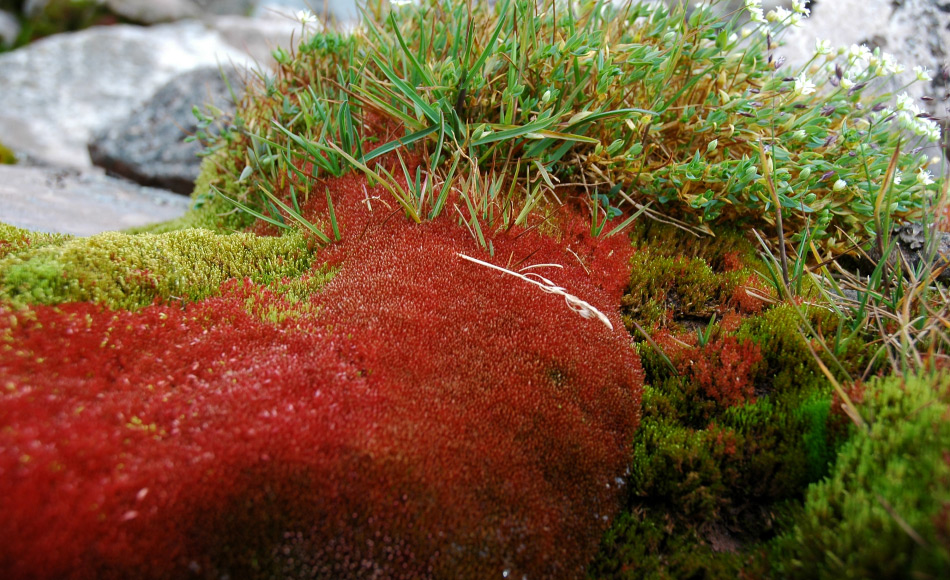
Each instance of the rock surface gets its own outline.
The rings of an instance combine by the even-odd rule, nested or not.
[[[203,67],[178,76],[164,86],[146,103],[126,118],[95,134],[89,145],[89,152],[93,163],[104,168],[111,174],[119,175],[140,184],[163,188],[182,194],[190,194],[200,169],[200,145],[196,142],[185,143],[185,138],[196,133],[198,126],[192,107],[197,106],[204,111],[222,110],[231,112],[236,108],[230,90],[234,90],[234,98],[240,99],[244,91],[243,74],[232,69],[224,80],[221,69],[215,67]]]
[[[924,261],[934,268],[946,267],[937,275],[937,281],[950,282],[950,253],[950,233],[938,231],[934,226],[925,226],[919,223],[908,223],[894,228],[892,234],[895,238],[897,247],[905,261],[914,270]],[[881,260],[877,248],[871,248],[870,257],[875,260]],[[928,240],[933,240],[932,244],[936,247],[927,247]]]
[[[816,38],[830,40],[833,46],[867,45],[872,50],[877,47],[893,56],[907,68],[898,81],[882,88],[888,91],[895,91],[914,78],[913,66],[920,66],[931,71],[932,81],[915,83],[905,89],[915,99],[925,96],[935,98],[928,103],[918,101],[922,108],[929,108],[932,114],[946,115],[946,103],[943,98],[950,80],[947,70],[947,57],[950,52],[950,4],[943,0],[822,0],[810,2],[811,16],[804,20],[801,28],[787,31],[783,38],[785,45],[781,50],[791,65],[804,63],[814,54]]]
[[[0,165],[0,222],[31,230],[87,236],[102,232],[123,229],[175,218],[185,214],[190,202],[188,198],[161,190],[139,186],[126,181],[88,172],[84,173],[66,170]]]
[[[92,132],[124,117],[150,97],[157,89],[178,73],[202,66],[215,66],[220,62],[246,63],[246,56],[224,42],[221,36],[198,22],[191,21],[145,28],[127,25],[96,28],[52,37],[0,56],[0,86],[17,89],[0,91],[0,131],[6,145],[33,161],[45,164],[79,168],[90,166],[86,144]]]
[[[0,49],[7,47],[12,46],[16,40],[20,30],[20,25],[16,18],[9,12],[0,10]]]

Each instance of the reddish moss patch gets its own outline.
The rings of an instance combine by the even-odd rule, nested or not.
[[[569,224],[562,240],[514,230],[492,236],[495,258],[482,254],[468,232],[445,219],[416,226],[378,205],[368,212],[359,180],[347,177],[332,185],[345,239],[319,256],[341,268],[333,280],[304,304],[249,282],[224,284],[221,295],[181,308],[153,305],[132,313],[82,303],[0,312],[0,514],[0,567],[19,577],[71,578],[294,577],[497,577],[507,570],[512,577],[580,577],[619,501],[616,479],[627,465],[630,439],[637,423],[643,373],[617,312],[629,250],[619,237],[598,244]],[[573,313],[562,299],[517,279],[458,258],[460,252],[502,265],[563,264],[539,272],[607,314],[615,329]],[[281,309],[294,309],[291,317],[270,316]]]

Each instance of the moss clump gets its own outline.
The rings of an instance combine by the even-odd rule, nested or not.
[[[725,579],[766,577],[767,563],[758,551],[737,554],[735,541],[713,524],[701,530],[693,527],[685,527],[674,518],[654,510],[639,508],[621,514],[604,537],[601,552],[589,568],[587,577],[592,580],[609,579],[630,580],[642,578],[677,579]]]
[[[337,269],[322,269],[318,271],[311,270],[298,278],[286,278],[274,281],[268,288],[270,293],[279,297],[281,301],[274,301],[271,297],[254,294],[250,295],[245,301],[245,307],[247,311],[258,316],[262,320],[277,324],[281,324],[288,320],[298,320],[302,317],[318,312],[318,307],[309,299],[314,295],[320,292],[325,284],[335,275]]]
[[[950,374],[934,377],[889,378],[873,382],[867,388],[867,401],[859,408],[871,427],[866,431],[858,430],[839,453],[830,476],[809,488],[804,509],[797,518],[793,529],[775,542],[772,555],[774,573],[779,578],[942,578],[950,568],[950,412]]]
[[[761,295],[769,294],[759,282],[756,270],[763,269],[750,243],[737,232],[725,229],[714,238],[699,239],[673,227],[655,223],[639,224],[630,237],[636,250],[631,260],[628,290],[622,300],[625,326],[633,332],[635,322],[645,328],[656,326],[677,329],[684,320],[693,323],[731,312],[755,313],[765,304],[748,292],[748,288],[756,288]]]
[[[30,248],[35,249],[50,245],[57,245],[69,240],[72,236],[64,234],[54,234],[30,231],[6,224],[0,222],[0,260],[8,256]]]
[[[222,235],[203,229],[188,229],[159,235],[147,234],[132,235],[109,232],[86,238],[65,239],[58,244],[14,252],[0,261],[0,297],[19,303],[55,304],[72,301],[91,301],[105,304],[113,308],[138,308],[150,304],[156,299],[193,301],[215,294],[222,283],[228,279],[248,277],[258,283],[268,283],[283,277],[297,277],[310,268],[312,257],[304,234],[294,233],[278,238],[260,237],[246,233]]]
[[[834,337],[838,319],[826,309],[788,303],[769,304],[742,292],[760,282],[755,268],[762,267],[750,243],[738,232],[724,232],[707,243],[668,226],[652,224],[636,228],[631,239],[638,251],[631,261],[630,289],[624,297],[626,325],[639,340],[638,348],[647,377],[641,426],[634,438],[625,513],[605,537],[601,553],[589,572],[595,577],[640,578],[667,577],[737,578],[738,571],[761,571],[766,562],[761,555],[767,542],[783,530],[779,524],[802,499],[808,486],[824,477],[849,432],[832,412],[833,391],[815,362],[800,330],[806,323],[826,337]],[[869,364],[865,336],[858,334],[838,348],[836,354],[847,371],[859,375]],[[757,294],[768,295],[763,286],[757,286]],[[649,340],[636,328],[647,330]]]
[[[16,156],[12,150],[0,143],[0,164],[5,164],[9,165],[16,164],[17,160]]]
[[[786,303],[777,305],[758,316],[746,319],[736,333],[737,338],[757,341],[763,352],[764,375],[770,377],[770,389],[777,392],[801,391],[803,386],[825,381],[822,373],[809,350],[801,331],[805,326],[796,309],[804,314],[809,324],[820,336],[824,336],[831,347],[835,350],[834,355],[853,376],[860,376],[867,370],[874,372],[881,370],[885,362],[883,353],[874,358],[874,353],[866,348],[867,342],[861,335],[851,340],[834,341],[840,320],[834,312],[824,308],[808,306],[796,306]],[[833,367],[831,358],[825,354],[819,344],[813,340],[812,349],[821,354],[826,366]]]

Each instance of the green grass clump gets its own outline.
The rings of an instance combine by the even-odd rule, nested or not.
[[[463,182],[461,213],[474,231],[520,224],[540,200],[578,196],[591,207],[591,231],[599,234],[621,212],[650,204],[649,214],[707,233],[711,223],[763,227],[780,239],[777,229],[788,229],[791,236],[835,244],[842,241],[837,229],[858,236],[875,227],[882,212],[894,219],[923,215],[937,190],[926,169],[931,156],[914,149],[940,134],[934,121],[917,115],[912,102],[875,93],[869,88],[898,69],[878,52],[839,56],[821,45],[803,70],[779,69],[777,36],[794,18],[781,18],[747,35],[740,32],[738,16],[725,21],[710,7],[668,9],[660,3],[620,5],[595,1],[569,4],[510,0],[493,4],[425,1],[416,6],[371,5],[360,27],[350,36],[321,31],[305,39],[295,52],[276,51],[279,68],[242,114],[246,134],[229,145],[233,158],[243,160],[241,203],[272,216],[282,213],[269,196],[288,197],[286,176],[337,176],[353,167],[385,183],[405,213],[416,221],[436,217],[446,206],[448,189],[440,190],[432,183],[458,181],[460,175],[486,175],[484,189]],[[381,160],[393,152],[423,156],[423,168]],[[909,130],[914,142],[899,148],[899,127]],[[909,177],[898,184],[894,178],[898,170]]]
[[[950,456],[950,377],[944,373],[934,376],[893,377],[873,382],[867,386],[865,403],[858,405],[870,428],[858,431],[840,451],[830,476],[809,488],[803,510],[790,531],[775,542],[772,558],[775,575],[784,578],[942,578],[950,568]]]
[[[156,301],[193,301],[215,294],[224,280],[247,277],[258,283],[269,283],[284,277],[298,277],[310,268],[313,259],[304,234],[296,233],[277,238],[262,237],[244,233],[221,235],[202,229],[186,229],[177,232],[133,235],[109,232],[86,238],[63,239],[57,243],[10,253],[0,261],[0,298],[16,303],[55,304],[72,301],[93,301],[115,308],[139,308]]]

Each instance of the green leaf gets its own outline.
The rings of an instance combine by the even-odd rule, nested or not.
[[[416,92],[415,88],[411,86],[405,81],[397,76],[394,71],[387,66],[377,57],[373,55],[373,61],[393,84],[399,89],[399,91],[409,99],[422,111],[423,115],[434,125],[439,124],[439,116],[435,109],[428,103]]]
[[[488,124],[486,125],[492,132],[471,141],[471,146],[477,146],[504,140],[512,139],[532,133],[536,133],[549,127],[557,121],[557,117],[547,117],[549,118],[539,119],[521,126],[512,127],[504,125]]]
[[[364,164],[378,157],[404,146],[412,144],[424,138],[438,130],[441,126],[436,124],[401,138],[396,139],[385,144],[364,155],[359,161]]]

